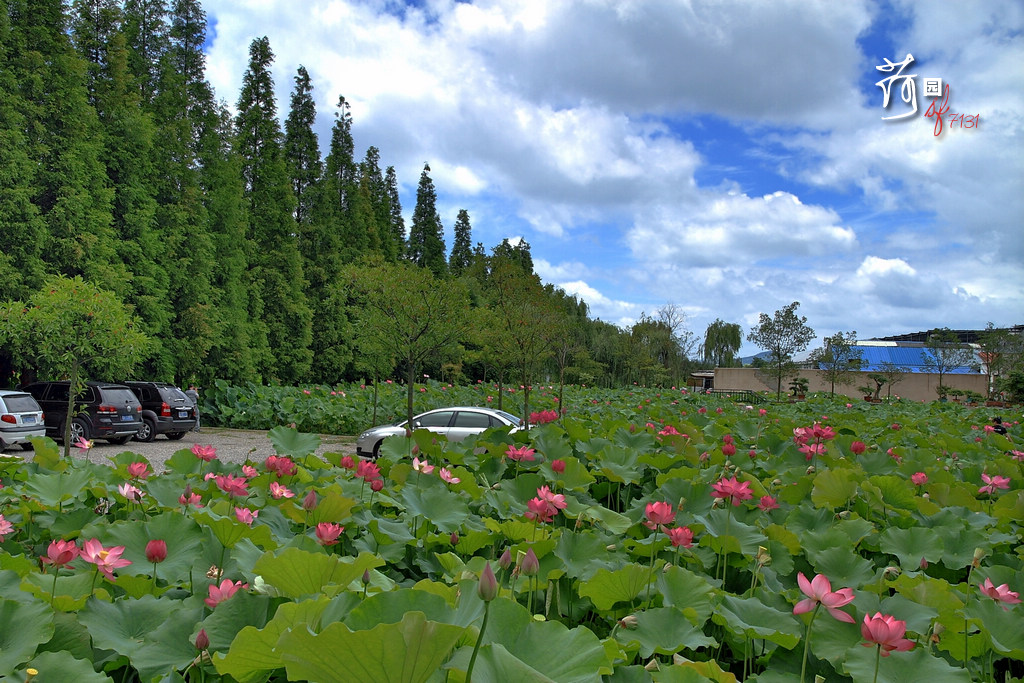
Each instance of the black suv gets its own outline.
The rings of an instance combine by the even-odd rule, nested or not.
[[[95,438],[106,440],[116,444],[122,444],[137,434],[143,425],[141,416],[142,406],[133,392],[123,384],[89,381],[76,399],[71,428],[72,443],[81,438],[88,440]],[[31,383],[23,389],[32,395],[43,408],[45,415],[46,434],[56,439],[63,439],[70,387],[68,380]]]
[[[159,434],[164,434],[171,440],[181,439],[185,433],[195,428],[196,424],[195,409],[190,399],[177,387],[171,384],[156,382],[127,381],[125,383],[134,393],[142,404],[142,416],[143,424],[135,437],[137,441],[150,442]]]

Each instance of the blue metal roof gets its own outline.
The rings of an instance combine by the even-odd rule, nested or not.
[[[905,368],[908,372],[921,373],[934,372],[934,365],[930,368],[926,363],[926,359],[932,356],[929,350],[922,346],[859,346],[855,347],[860,353],[862,371],[874,372],[882,370],[884,364],[888,363]],[[947,374],[975,374],[979,371],[969,366],[960,366],[947,370]],[[818,369],[824,369],[820,364]]]

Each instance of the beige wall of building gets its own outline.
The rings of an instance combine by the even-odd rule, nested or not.
[[[715,368],[714,390],[749,390],[776,393],[776,380],[763,374],[756,368]],[[889,394],[913,401],[928,401],[937,400],[938,375],[929,373],[904,373],[902,381],[892,386],[883,385],[880,396],[884,398]],[[950,389],[957,388],[987,395],[987,376],[983,374],[945,374],[942,383]],[[857,388],[865,385],[876,386],[867,376],[869,372],[855,372],[852,384],[835,386],[836,395],[844,394],[852,399],[863,400],[864,396]],[[808,392],[831,392],[831,387],[820,370],[801,369],[796,376],[804,377],[809,380]],[[789,393],[789,383],[794,377],[788,377],[783,380],[783,394]]]

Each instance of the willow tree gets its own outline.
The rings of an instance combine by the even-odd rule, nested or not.
[[[725,322],[717,318],[706,330],[704,342],[702,346],[702,356],[704,360],[713,363],[715,367],[727,367],[731,365],[742,343],[742,332],[739,324]]]
[[[65,458],[70,455],[71,427],[75,400],[86,378],[92,376],[125,377],[141,361],[149,346],[151,340],[138,329],[138,322],[129,306],[124,305],[114,294],[86,282],[79,277],[54,276],[48,279],[41,290],[32,295],[27,302],[13,301],[0,305],[0,345],[9,349],[17,362],[36,367],[41,376],[53,378],[69,378],[71,388],[65,417],[63,438]]]

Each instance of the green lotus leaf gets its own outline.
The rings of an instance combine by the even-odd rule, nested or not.
[[[364,571],[381,566],[385,563],[378,558],[365,553],[355,558],[342,558],[338,556],[310,552],[295,548],[287,548],[276,554],[267,553],[257,561],[252,571],[278,590],[282,596],[297,598],[322,592],[324,587],[332,585],[344,588],[362,577]]]
[[[605,569],[611,571],[621,566],[622,562],[621,556],[608,551],[607,547],[614,539],[613,537],[591,533],[575,533],[571,534],[562,534],[558,539],[554,554],[561,559],[566,573],[571,577],[583,580],[591,578],[598,569]]]
[[[646,592],[652,578],[649,568],[636,564],[630,564],[620,569],[612,571],[600,568],[590,580],[580,582],[579,595],[583,597],[589,597],[599,610],[607,610],[617,603],[622,602],[630,602]]]
[[[183,475],[195,474],[199,472],[203,462],[192,452],[190,448],[184,448],[178,450],[169,458],[165,462],[164,466],[171,472]]]
[[[352,631],[365,631],[381,624],[391,624],[400,622],[408,611],[423,613],[430,622],[454,624],[455,611],[450,607],[444,598],[430,592],[410,589],[401,590],[375,594],[363,600],[361,604],[353,609],[343,621]]]
[[[290,680],[317,680],[388,681],[394,683],[425,683],[442,667],[465,632],[464,628],[430,621],[420,612],[408,612],[399,623],[379,625],[366,631],[352,631],[341,622],[332,623],[316,635],[303,628],[291,629],[283,634],[278,644]]]
[[[877,507],[885,507],[891,510],[916,510],[917,505],[915,491],[910,482],[900,476],[871,476],[868,481],[861,484],[861,488],[865,493],[868,500]]]
[[[842,587],[860,587],[871,581],[875,573],[872,563],[856,553],[849,547],[836,546],[815,554],[814,563],[815,571],[828,577],[832,583],[834,591]]]
[[[289,456],[295,460],[299,460],[314,452],[319,448],[321,441],[319,436],[315,434],[301,433],[292,427],[278,426],[270,430],[267,435],[274,447],[277,454]]]
[[[169,672],[185,669],[198,653],[194,643],[193,631],[198,631],[196,624],[202,617],[203,609],[199,604],[179,606],[160,626],[146,635],[144,642],[132,659],[132,663],[139,672],[142,681],[157,681]]]
[[[143,521],[121,521],[110,525],[109,538],[117,539],[117,544],[125,546],[123,557],[131,561],[132,565],[119,570],[118,574],[133,574],[152,575],[154,565],[146,558],[145,549],[150,540],[163,540],[167,547],[167,558],[157,565],[157,575],[162,581],[173,582],[187,580],[196,555],[206,537],[197,524],[187,517],[175,512],[167,511]]]
[[[91,474],[87,469],[79,468],[72,468],[65,472],[50,474],[38,474],[29,479],[25,486],[25,490],[43,504],[49,507],[58,508],[64,503],[78,497],[90,482]]]
[[[707,534],[701,536],[700,545],[708,544],[719,553],[723,548],[729,552],[740,552],[748,557],[756,555],[758,547],[766,545],[768,539],[757,527],[741,522],[734,517],[730,519],[731,512],[726,509],[710,510],[708,515],[694,517],[706,527]]]
[[[639,451],[631,448],[609,446],[600,452],[594,466],[595,470],[611,482],[624,483],[638,483],[642,477],[644,468],[639,465]]]
[[[795,619],[791,612],[780,611],[765,604],[756,598],[739,598],[726,594],[721,599],[712,616],[714,622],[724,626],[738,637],[742,637],[768,640],[788,649],[792,649],[801,641],[804,630],[802,624]]]
[[[285,667],[278,645],[281,635],[293,628],[304,625],[314,632],[318,632],[321,615],[331,602],[325,597],[321,596],[316,599],[293,603],[284,603],[279,607],[271,620],[262,628],[247,626],[239,631],[226,654],[218,653],[214,658],[214,664],[219,674],[231,676],[242,683],[266,680],[268,672]]]
[[[970,683],[971,678],[967,670],[952,666],[943,659],[932,655],[927,648],[918,647],[906,652],[893,652],[887,657],[876,657],[876,647],[865,647],[858,645],[849,649],[845,660],[842,665],[842,671],[851,676],[854,683],[872,683],[875,679],[879,683],[905,683],[909,681],[942,681],[942,683]],[[876,661],[878,665],[877,680],[875,677]]]
[[[889,528],[882,532],[880,539],[880,547],[882,551],[898,556],[901,567],[905,570],[916,570],[920,568],[922,559],[932,562],[937,562],[942,559],[944,550],[943,540],[935,530],[921,527],[913,527],[908,529],[894,528]]]
[[[696,626],[701,627],[710,616],[713,610],[712,603],[713,588],[709,582],[707,576],[697,574],[687,569],[674,566],[669,566],[658,578],[658,589],[662,593],[665,606],[673,606],[683,611],[689,620]]]
[[[814,478],[814,484],[811,495],[811,499],[815,506],[833,509],[844,507],[856,494],[858,489],[857,480],[864,476],[847,469],[827,469],[818,473]]]
[[[1022,622],[1021,605],[1005,605],[985,596],[981,596],[970,602],[966,610],[971,617],[980,619],[995,651],[1001,654],[1017,660],[1024,660],[1024,631],[1021,627]]]
[[[94,598],[89,600],[79,614],[79,620],[87,627],[96,647],[112,650],[127,657],[134,662],[142,646],[150,636],[182,606],[175,601],[164,600],[149,595],[130,601],[105,602]]]
[[[33,683],[66,683],[71,680],[77,683],[110,683],[111,678],[103,673],[95,671],[92,662],[86,658],[76,657],[71,653],[63,651],[55,652],[41,652],[28,662],[26,668],[33,668],[38,672],[32,679]]]
[[[627,649],[638,650],[641,657],[648,658],[653,654],[673,654],[683,649],[695,650],[700,648],[717,646],[717,641],[707,636],[687,619],[682,610],[674,607],[665,607],[636,613],[637,624],[635,628],[619,628],[615,634],[616,639]]]
[[[52,575],[33,573],[26,576],[23,587],[28,591],[48,603],[52,595],[54,609],[61,611],[74,611],[82,608],[92,593],[95,573],[85,571],[69,575],[65,574],[58,576],[55,589]]]
[[[0,622],[3,626],[0,630],[0,677],[9,675],[21,664],[31,658],[38,646],[48,641],[54,634],[53,618],[52,613],[47,605],[38,602],[24,603],[0,598]]]
[[[274,540],[270,529],[263,525],[255,524],[251,527],[239,521],[233,517],[217,516],[212,511],[200,510],[193,513],[193,519],[202,526],[209,528],[217,540],[226,548],[232,548],[243,539],[248,539],[265,550],[274,550],[278,545]]]
[[[463,497],[442,487],[433,486],[428,488],[410,487],[403,488],[398,497],[406,509],[407,515],[420,517],[431,522],[440,532],[447,533],[458,531],[470,516],[468,505]]]

